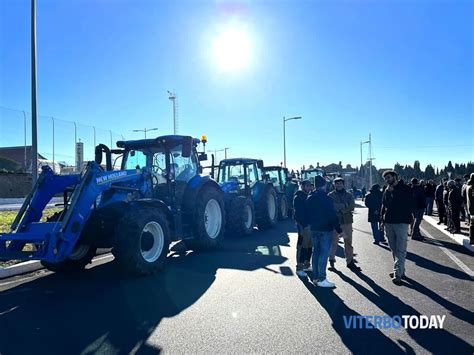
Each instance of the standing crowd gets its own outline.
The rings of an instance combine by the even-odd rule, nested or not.
[[[427,182],[413,178],[406,184],[395,171],[390,170],[383,173],[385,184],[382,190],[378,184],[373,185],[368,192],[362,196],[368,209],[368,218],[372,231],[375,245],[388,242],[393,258],[393,271],[389,275],[395,285],[403,285],[402,280],[405,276],[405,265],[408,237],[421,242],[424,238],[419,228],[424,214],[432,216],[435,202],[439,218],[438,224],[445,224],[451,233],[461,233],[460,221],[464,220],[469,224],[474,213],[474,174],[464,176],[464,185],[460,179],[451,180],[443,179],[438,186],[431,179]],[[346,264],[349,269],[355,272],[362,271],[356,264],[352,243],[353,225],[353,213],[355,206],[354,195],[345,190],[344,179],[339,177],[334,180],[334,190],[327,193],[327,182],[322,176],[316,176],[313,183],[308,180],[301,181],[300,186],[294,197],[294,216],[298,230],[297,255],[297,276],[308,277],[307,272],[312,271],[313,283],[320,287],[335,287],[334,283],[327,278],[326,269],[329,260],[331,270],[335,268],[337,247],[341,236],[343,239]]]

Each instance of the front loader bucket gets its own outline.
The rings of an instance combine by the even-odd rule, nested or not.
[[[57,240],[61,238],[61,228],[62,222],[50,222],[40,223],[43,211],[53,196],[64,191],[69,187],[75,187],[78,183],[80,179],[80,174],[68,175],[54,175],[53,171],[48,166],[44,166],[38,180],[30,193],[25,200],[19,212],[11,226],[10,233],[0,233],[0,260],[10,260],[49,259],[54,253],[53,249],[56,244]],[[23,250],[28,243],[32,246],[31,250]]]

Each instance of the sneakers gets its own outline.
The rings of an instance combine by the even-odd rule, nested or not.
[[[297,276],[303,278],[307,277],[307,276],[306,272],[302,270],[297,270],[299,271],[296,271]]]
[[[335,283],[330,281],[327,278],[322,281],[320,281],[316,282],[317,286],[325,288],[331,288],[335,287]]]
[[[353,260],[351,263],[347,264],[347,267],[352,271],[361,271],[361,268],[357,266],[354,262]]]

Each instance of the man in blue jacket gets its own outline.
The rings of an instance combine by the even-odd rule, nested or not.
[[[306,206],[307,220],[311,229],[313,244],[313,254],[312,258],[313,272],[313,283],[320,287],[335,287],[334,283],[327,279],[326,274],[327,263],[332,242],[332,235],[334,228],[339,234],[343,232],[339,225],[338,220],[332,199],[328,197],[325,190],[326,186],[326,180],[320,176],[316,176],[314,180],[315,189],[308,197],[306,201]]]

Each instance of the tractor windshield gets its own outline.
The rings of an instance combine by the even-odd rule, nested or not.
[[[234,181],[240,184],[245,184],[244,165],[240,164],[236,165],[224,165],[224,164],[219,167],[218,182],[219,183],[224,183],[230,181]]]

